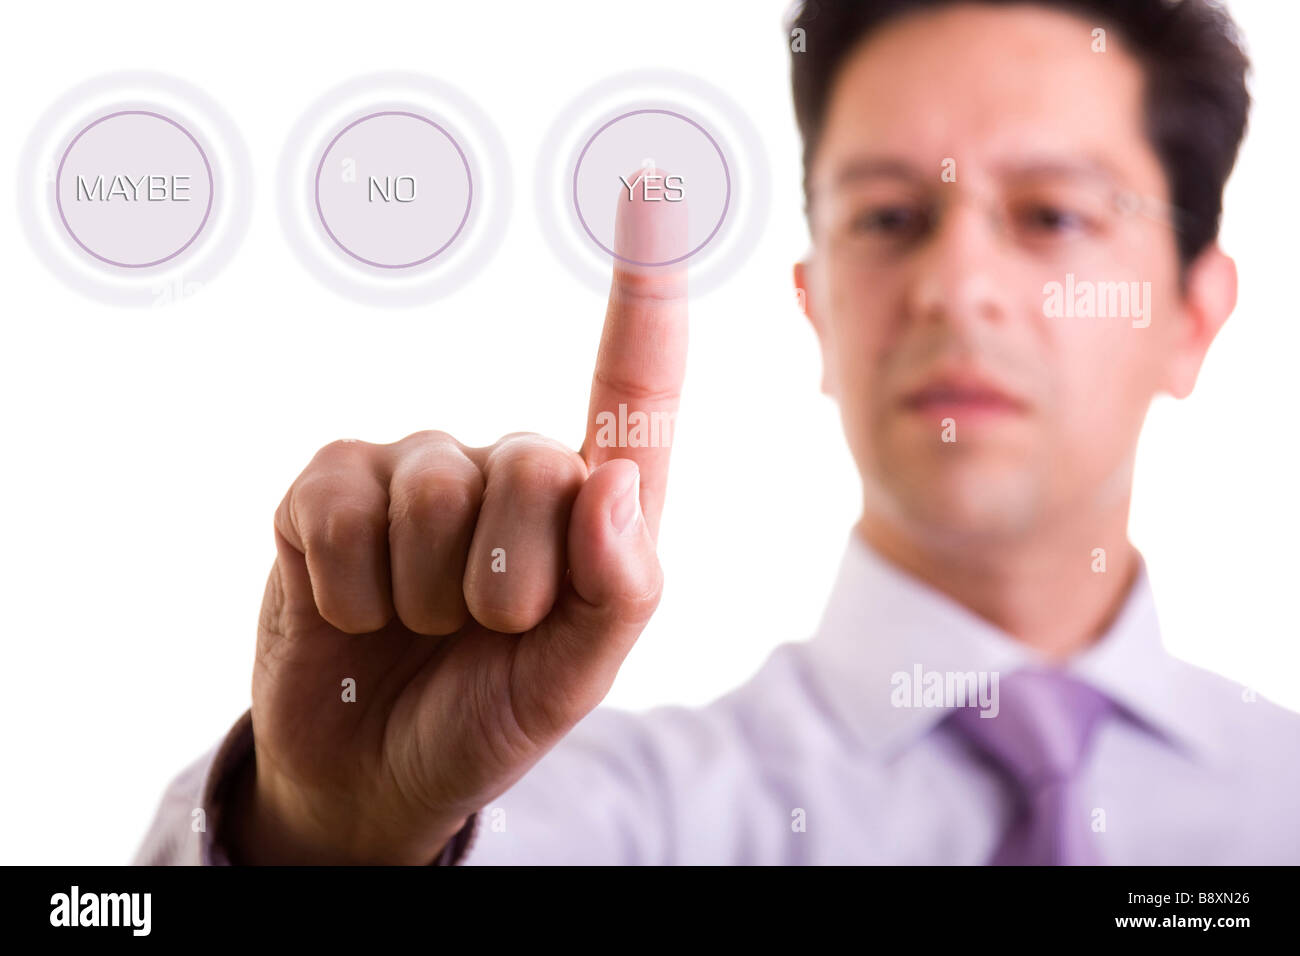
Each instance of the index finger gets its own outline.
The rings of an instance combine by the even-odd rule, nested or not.
[[[665,200],[663,188],[645,188],[666,176],[663,170],[642,168],[621,180],[615,230],[615,257],[609,302],[593,378],[585,438],[581,453],[591,469],[613,458],[635,459],[640,471],[641,507],[652,536],[657,536],[666,488],[672,438],[685,370],[687,345],[687,202]]]

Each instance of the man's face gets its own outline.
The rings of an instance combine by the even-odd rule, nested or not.
[[[1095,24],[1043,8],[960,5],[897,19],[874,33],[846,60],[836,79],[811,173],[812,256],[796,273],[822,344],[827,388],[837,399],[870,510],[930,533],[984,541],[1028,534],[1064,519],[1126,505],[1133,452],[1147,408],[1156,391],[1182,389],[1176,368],[1186,364],[1175,233],[1165,218],[1168,184],[1143,128],[1143,79],[1139,65],[1113,33],[1096,53]],[[1061,284],[1055,305],[1069,311],[1089,282],[1096,287],[1095,316],[1051,315],[1047,283]]]

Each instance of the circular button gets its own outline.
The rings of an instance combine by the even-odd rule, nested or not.
[[[635,265],[651,267],[671,265],[696,255],[719,233],[731,203],[731,178],[727,160],[717,140],[699,123],[684,114],[670,110],[646,108],[627,112],[608,120],[585,142],[573,172],[574,207],[584,232],[607,254]],[[641,262],[615,252],[614,230],[616,202],[625,195],[628,201],[638,197],[651,202],[686,202],[689,214],[685,248],[672,258],[657,262]],[[639,166],[639,171],[629,176],[628,169]]]
[[[57,277],[81,293],[115,305],[154,307],[178,304],[197,294],[220,272],[238,249],[249,222],[253,184],[249,160],[242,138],[223,108],[204,91],[175,77],[155,72],[130,71],[94,77],[67,91],[43,113],[27,138],[18,163],[18,212],[28,239],[40,259]]]
[[[409,73],[380,73],[357,77],[326,92],[312,103],[289,131],[280,160],[276,186],[280,220],[291,247],[303,265],[332,290],[364,304],[403,308],[423,305],[460,287],[482,268],[497,249],[508,220],[512,191],[506,144],[484,110],[458,89],[431,77]]]
[[[161,113],[142,110],[122,110],[98,118],[77,133],[61,157],[56,175],[55,194],[59,218],[76,245],[99,261],[122,268],[142,268],[163,264],[181,254],[196,240],[210,218],[213,198],[213,177],[210,162],[196,138],[176,120]]]
[[[652,270],[685,262],[689,267],[692,297],[716,289],[750,256],[764,232],[770,201],[770,175],[763,143],[750,119],[729,97],[700,78],[668,71],[644,70],[607,77],[584,91],[559,112],[544,137],[535,166],[533,197],[549,250],[594,291],[607,292],[613,263],[620,262]],[[681,203],[675,215],[665,208],[659,221],[675,223],[671,242],[655,242],[653,255],[636,255],[616,236],[621,202]]]
[[[382,111],[363,116],[344,127],[325,148],[315,174],[315,204],[323,229],[341,250],[364,264],[385,269],[403,269],[425,264],[446,250],[462,232],[469,219],[473,195],[472,173],[464,151],[446,129],[428,117],[408,111]]]

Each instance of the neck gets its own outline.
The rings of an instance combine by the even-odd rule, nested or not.
[[[1121,609],[1131,589],[1139,566],[1139,554],[1127,538],[1128,500],[1117,513],[1054,524],[1048,533],[1029,535],[1012,540],[934,541],[867,509],[855,529],[865,542],[891,563],[968,608],[1010,636],[1054,660],[1062,660],[1086,648],[1102,636]],[[1104,549],[1104,559],[1093,554],[1097,548]]]

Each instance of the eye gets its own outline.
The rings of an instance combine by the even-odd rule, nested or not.
[[[1027,236],[1041,238],[1066,237],[1084,232],[1090,227],[1088,217],[1064,206],[1050,203],[1038,202],[1023,205],[1017,212],[1015,217],[1018,228]]]
[[[851,233],[888,239],[906,239],[921,235],[929,226],[929,216],[925,208],[899,203],[891,203],[874,206],[863,211],[853,218],[850,227]]]

